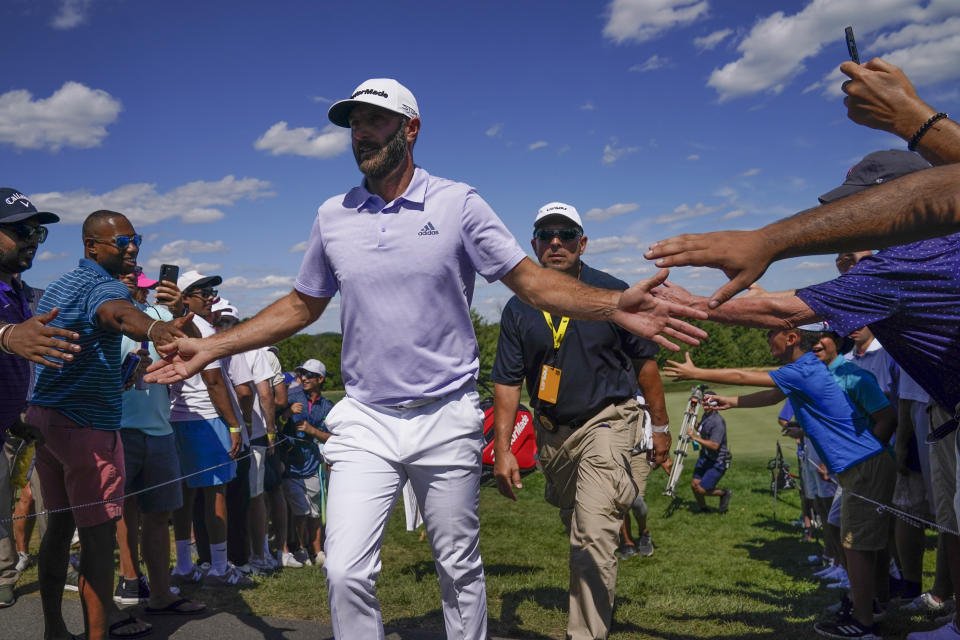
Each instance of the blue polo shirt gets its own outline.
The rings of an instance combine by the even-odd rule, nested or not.
[[[819,455],[832,473],[839,473],[885,450],[883,446],[872,433],[870,415],[862,416],[862,412],[843,389],[834,374],[812,353],[808,352],[795,361],[769,373],[775,383],[788,397],[798,420]],[[855,385],[854,379],[862,379],[855,374],[845,371],[838,374],[842,377],[849,377],[849,381]],[[887,400],[877,386],[880,396],[885,404]]]
[[[140,430],[151,436],[164,436],[174,433],[169,420],[170,410],[170,396],[167,385],[155,384],[146,384],[146,389],[140,390],[132,387],[122,394],[122,414],[121,427]],[[167,307],[144,305],[134,302],[139,309],[152,318],[168,322],[174,319]],[[127,354],[138,351],[141,347],[141,343],[122,335],[121,350],[121,357],[126,358]],[[160,358],[153,342],[148,342],[149,358],[156,363]]]
[[[120,428],[122,403],[121,358],[121,334],[100,328],[96,314],[101,304],[113,300],[131,300],[128,288],[96,263],[87,259],[80,259],[78,267],[57,279],[46,289],[37,309],[38,314],[44,313],[58,306],[60,312],[50,325],[74,331],[79,334],[80,352],[60,369],[37,364],[32,404],[53,408],[77,423],[99,429],[112,430]]]
[[[288,401],[291,405],[298,402],[303,404],[305,411],[300,414],[295,414],[287,424],[284,430],[284,435],[292,439],[286,459],[286,476],[297,478],[308,477],[317,474],[322,458],[319,447],[316,440],[310,435],[296,429],[295,422],[305,421],[316,429],[325,432],[329,432],[325,424],[325,418],[334,405],[329,399],[321,396],[311,404],[301,387],[288,391]]]
[[[960,402],[960,233],[889,248],[864,258],[848,272],[836,279],[798,290],[796,295],[840,333],[845,335],[862,326],[868,326],[895,362],[913,378],[939,405],[951,410]]]

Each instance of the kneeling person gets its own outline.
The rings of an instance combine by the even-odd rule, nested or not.
[[[711,404],[707,395],[714,393],[706,390],[703,408],[704,413],[699,426],[699,432],[689,428],[688,435],[702,447],[694,469],[691,485],[694,497],[701,512],[708,510],[704,497],[709,496],[719,497],[718,511],[723,514],[727,511],[732,494],[731,490],[716,488],[729,466],[731,455],[727,446],[726,425],[725,421]]]

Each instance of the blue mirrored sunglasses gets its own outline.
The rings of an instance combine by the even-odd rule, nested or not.
[[[135,247],[139,248],[142,244],[143,238],[140,234],[134,234],[133,236],[121,235],[116,236],[110,240],[104,240],[93,238],[92,239],[95,243],[108,244],[112,244],[116,246],[118,250],[125,250],[131,242]]]

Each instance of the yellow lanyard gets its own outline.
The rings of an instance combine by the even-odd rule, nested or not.
[[[559,328],[555,328],[551,316],[548,312],[543,311],[544,318],[553,335],[554,349],[558,350],[563,339],[570,320],[570,317],[561,317]]]

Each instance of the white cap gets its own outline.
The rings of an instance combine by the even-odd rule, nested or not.
[[[221,312],[222,315],[232,316],[240,320],[240,315],[237,307],[233,305],[226,299],[221,297],[212,305],[211,310],[213,312]]]
[[[827,322],[816,322],[795,327],[798,330],[810,332],[823,332],[831,330]]]
[[[326,378],[327,372],[325,365],[320,361],[316,359],[309,359],[297,368],[298,371],[302,370],[322,376]]]
[[[354,106],[360,103],[366,103],[374,105],[413,119],[420,117],[417,103],[412,93],[395,79],[383,78],[374,78],[366,81],[359,85],[349,99],[339,101],[332,105],[328,111],[328,117],[331,122],[341,127],[349,128],[349,115]]]
[[[582,231],[583,227],[581,219],[577,211],[573,206],[560,202],[552,202],[543,206],[539,209],[536,217],[534,226],[536,226],[545,218],[552,216],[562,216],[575,223]]]
[[[181,273],[177,281],[177,286],[180,291],[183,292],[192,287],[201,288],[205,286],[219,286],[222,282],[221,276],[208,276],[201,274],[195,270],[190,270],[183,273]]]

